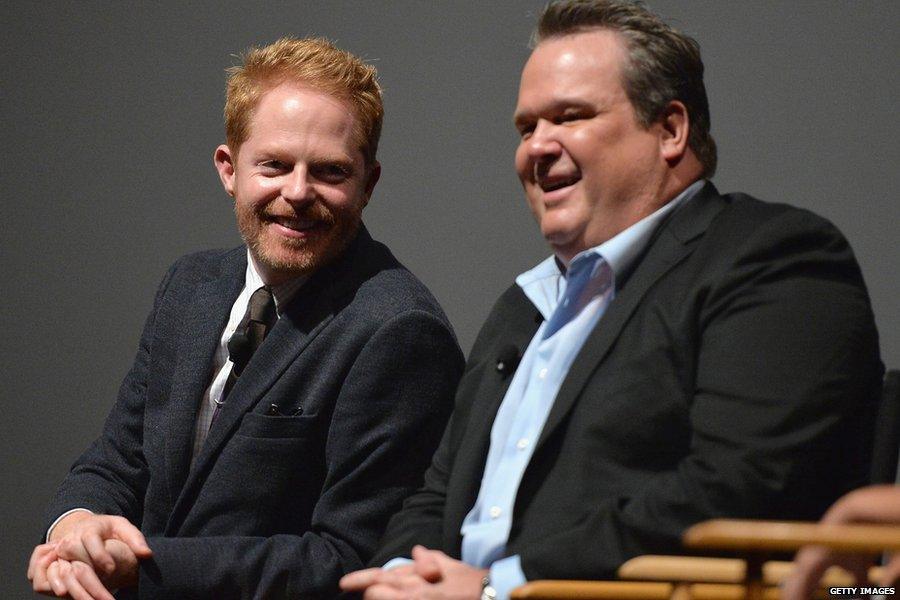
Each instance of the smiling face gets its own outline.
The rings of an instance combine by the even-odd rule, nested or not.
[[[522,138],[516,153],[516,168],[531,208],[545,237],[565,264],[579,252],[602,243],[662,206],[664,199],[659,196],[667,167],[660,145],[664,131],[659,124],[640,125],[622,84],[621,67],[626,59],[626,51],[618,33],[597,29],[547,39],[536,46],[523,71],[514,120]]]
[[[237,150],[224,145],[216,149],[214,160],[225,190],[234,197],[238,227],[266,283],[273,285],[315,270],[337,257],[351,240],[359,228],[362,211],[369,199],[380,172],[378,163],[366,167],[357,134],[357,119],[349,104],[337,98],[290,82],[281,84],[265,93],[254,110],[247,138]]]

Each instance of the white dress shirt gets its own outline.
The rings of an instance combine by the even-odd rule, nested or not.
[[[221,400],[222,394],[233,364],[229,358],[227,344],[242,320],[247,310],[250,298],[254,292],[265,285],[248,250],[248,256],[244,287],[238,296],[231,310],[228,322],[220,337],[219,343],[213,358],[213,370],[215,374],[209,386],[204,393],[199,409],[195,431],[192,455],[192,463],[199,453],[208,433],[217,402]],[[272,291],[276,306],[276,313],[280,319],[283,309],[301,286],[306,282],[309,276],[301,276],[278,286],[273,286]]]

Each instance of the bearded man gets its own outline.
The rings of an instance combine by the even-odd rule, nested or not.
[[[376,154],[384,110],[373,67],[321,39],[285,39],[249,52],[229,76],[225,112],[226,143],[215,150],[214,161],[226,192],[233,197],[238,226],[246,245],[232,250],[199,252],[179,259],[164,277],[144,329],[137,356],[99,438],[76,462],[49,506],[47,541],[33,551],[28,573],[36,591],[50,595],[109,600],[118,588],[120,596],[147,598],[269,598],[327,596],[336,592],[339,576],[368,562],[390,515],[419,484],[450,412],[453,391],[462,370],[462,356],[448,321],[430,292],[367,232],[360,219],[381,173]]]

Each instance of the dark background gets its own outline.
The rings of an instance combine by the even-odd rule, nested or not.
[[[252,3],[229,1],[179,3],[5,2],[0,9],[0,46],[2,50],[0,192],[2,196],[2,334],[0,338],[2,556],[0,598],[28,597],[25,571],[28,555],[43,533],[42,510],[69,465],[97,434],[134,353],[143,321],[166,265],[187,251],[238,244],[231,207],[212,167],[212,150],[221,142],[224,71],[244,48],[290,34],[325,36],[378,65],[385,91],[386,121],[379,155],[384,174],[365,216],[368,227],[429,285],[444,306],[467,352],[494,299],[518,274],[549,254],[526,208],[512,167],[516,136],[511,121],[520,69],[528,54],[527,41],[542,1],[322,2]],[[701,42],[720,161],[717,187],[806,207],[834,221],[852,242],[871,291],[885,363],[900,367],[900,315],[897,242],[900,229],[897,110],[900,2],[650,0],[650,6]]]

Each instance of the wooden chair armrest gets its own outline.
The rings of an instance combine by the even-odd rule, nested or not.
[[[683,537],[684,546],[695,549],[724,549],[751,552],[794,551],[805,545],[813,544],[826,546],[842,552],[869,553],[900,550],[900,526],[894,525],[850,524],[828,524],[801,522],[776,521],[736,520],[716,519],[697,524],[687,530]]]
[[[512,600],[668,600],[674,587],[670,584],[660,583],[604,581],[558,580],[539,580],[529,582],[513,590],[510,596]]]
[[[746,562],[740,559],[682,556],[645,555],[630,559],[620,567],[617,573],[618,577],[623,580],[676,582],[719,583],[727,584],[743,582],[746,574]],[[793,563],[785,561],[769,561],[763,564],[763,584],[771,586],[780,585],[788,576],[793,567]],[[839,587],[852,586],[854,579],[851,574],[838,567],[832,567],[825,572],[820,585],[826,587]]]
[[[661,583],[606,581],[587,581],[544,580],[530,582],[513,590],[510,596],[512,600],[669,600],[674,597],[675,585]],[[702,583],[689,585],[681,591],[680,597],[688,597],[692,600],[745,600],[746,588],[738,584],[707,584]],[[779,589],[772,587],[764,590],[763,595],[764,600],[779,600]]]
[[[618,569],[617,574],[620,579],[629,580],[680,582],[738,583],[744,580],[745,562],[739,559],[681,556],[645,555],[633,558],[627,561]]]

